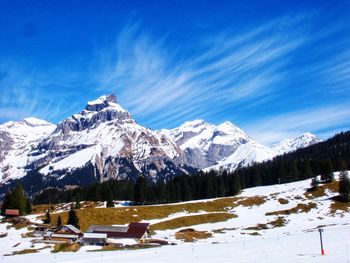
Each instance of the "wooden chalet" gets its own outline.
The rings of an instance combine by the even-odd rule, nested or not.
[[[82,235],[83,235],[81,231],[74,226],[72,225],[63,225],[46,232],[44,235],[44,239],[47,240],[61,241],[70,242],[74,242],[79,241]]]
[[[82,238],[81,243],[85,245],[103,245],[107,244],[107,234],[105,233],[84,233]]]
[[[5,216],[8,217],[18,217],[19,215],[20,214],[18,209],[6,209],[5,212]]]
[[[118,243],[118,241],[122,244],[124,239],[133,240],[137,243],[141,243],[145,241],[148,237],[148,232],[149,223],[131,223],[127,226],[109,226],[93,225],[89,227],[85,234],[87,234],[86,239],[84,234],[83,243],[88,244],[95,244],[95,241],[101,241],[101,237],[105,237],[104,243]],[[97,234],[103,234],[107,236],[97,235]],[[93,233],[95,235],[89,235]]]

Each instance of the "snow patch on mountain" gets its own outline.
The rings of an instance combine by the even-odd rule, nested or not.
[[[246,133],[230,122],[225,122],[217,126],[206,122],[202,120],[195,120],[190,122],[186,122],[179,127],[171,130],[161,130],[160,132],[175,141],[184,152],[185,152],[188,164],[201,169],[214,165],[219,161],[231,155],[237,150],[239,146],[253,140],[246,134]]]
[[[45,137],[52,133],[56,127],[56,126],[46,121],[31,117],[20,121],[10,121],[0,125],[0,184],[5,182],[8,178],[15,179],[24,176],[26,171],[25,169],[29,161],[29,152]]]
[[[273,150],[280,154],[282,154],[294,151],[301,148],[304,148],[322,141],[322,140],[315,135],[308,132],[294,138],[290,138],[283,140],[279,143],[272,145],[271,148]]]
[[[239,168],[251,165],[255,163],[263,162],[264,161],[269,160],[279,154],[268,147],[253,141],[251,141],[242,145],[231,155],[219,161],[216,165],[206,168],[205,171],[215,170],[219,170],[224,169],[229,171],[233,171]]]

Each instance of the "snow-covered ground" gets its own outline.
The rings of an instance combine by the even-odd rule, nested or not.
[[[84,247],[77,252],[65,252],[53,254],[47,248],[33,254],[6,256],[1,257],[2,262],[96,262],[100,261],[107,262],[179,262],[183,261],[190,262],[307,262],[350,262],[350,213],[339,210],[335,213],[331,213],[330,206],[333,201],[328,198],[336,194],[326,189],[326,196],[309,199],[304,196],[306,189],[311,184],[309,180],[294,183],[245,189],[239,196],[248,197],[260,196],[266,201],[260,205],[246,206],[234,206],[230,212],[239,216],[224,222],[197,225],[193,226],[196,230],[209,231],[214,235],[210,238],[201,240],[192,243],[187,243],[175,239],[174,235],[179,229],[159,231],[155,234],[154,238],[165,238],[178,244],[174,246],[166,246],[147,249],[118,251],[90,252],[86,251],[97,247]],[[15,230],[11,228],[7,237],[0,239],[0,255],[6,254],[28,248],[32,245],[29,238],[24,239],[20,236],[27,230]],[[307,205],[314,202],[316,207],[307,212],[291,213],[287,215],[274,215],[270,216],[264,215],[268,212],[291,209],[301,204]],[[194,214],[183,212],[169,215],[168,218],[149,221],[153,224],[167,220]],[[323,235],[324,247],[326,255],[320,256],[320,243],[318,229],[321,225],[324,230]],[[285,225],[281,227],[274,227],[270,224],[280,216],[285,220]],[[257,230],[247,230],[248,227],[254,227],[258,224],[266,224],[267,229]],[[6,225],[0,224],[0,232],[6,231]],[[277,200],[281,198],[289,201],[283,205]],[[41,244],[34,247],[38,248],[45,245]],[[204,214],[205,212],[199,212],[195,214]],[[22,243],[16,247],[12,246]]]

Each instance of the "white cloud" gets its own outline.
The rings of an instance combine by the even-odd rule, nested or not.
[[[332,135],[328,132],[324,133],[324,130],[333,130],[340,131],[336,127],[344,125],[348,125],[348,129],[350,126],[350,108],[346,103],[334,106],[325,106],[318,108],[301,110],[282,114],[259,120],[256,120],[245,126],[245,128],[253,138],[262,143],[267,144],[271,144],[279,141],[283,139],[297,136],[307,131],[313,132],[322,135]]]
[[[145,120],[146,124],[158,126],[187,120],[191,116],[196,117],[204,113],[204,117],[222,112],[235,103],[250,102],[258,105],[259,100],[265,101],[268,96],[274,97],[274,92],[285,73],[285,67],[288,62],[288,55],[304,43],[304,36],[297,30],[293,29],[291,34],[291,27],[302,20],[292,22],[284,17],[268,23],[239,36],[226,33],[206,40],[204,44],[198,44],[198,50],[193,54],[189,55],[185,52],[169,50],[165,45],[166,39],[156,41],[150,33],[141,29],[140,24],[129,24],[120,34],[117,41],[116,49],[102,54],[100,61],[100,70],[96,75],[101,90],[114,90],[121,102],[139,119]],[[184,116],[183,112],[190,112]]]

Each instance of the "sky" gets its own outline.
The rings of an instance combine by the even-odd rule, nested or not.
[[[115,93],[120,104],[130,112],[138,123],[151,129],[174,128],[186,121],[201,119],[214,124],[230,121],[244,130],[260,143],[269,144],[310,131],[323,138],[350,129],[350,1],[190,1],[179,1],[85,0],[35,1],[0,0],[0,123],[30,117],[35,117],[56,123],[82,110],[87,102],[105,94]]]

